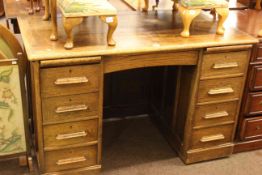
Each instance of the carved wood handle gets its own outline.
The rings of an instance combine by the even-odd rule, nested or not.
[[[204,143],[207,142],[216,141],[225,139],[225,136],[222,134],[216,134],[218,135],[206,136],[203,137],[199,140]]]
[[[230,62],[228,63],[216,63],[211,67],[214,69],[221,69],[230,68],[234,68],[239,66],[237,62]]]
[[[86,157],[82,156],[84,157],[77,157],[65,159],[64,159],[59,160],[55,163],[60,166],[63,165],[75,163],[82,162],[86,161]]]
[[[226,111],[222,111],[220,112],[207,114],[202,118],[207,119],[211,119],[220,118],[224,117],[229,116],[228,112]]]
[[[76,84],[87,83],[89,81],[87,77],[83,76],[84,77],[75,77],[65,78],[61,78],[57,79],[54,83],[56,85],[63,85]]]
[[[88,106],[84,104],[82,105],[76,105],[66,106],[56,107],[58,108],[54,111],[58,114],[61,113],[73,112],[78,111],[83,111],[88,109]]]
[[[75,138],[82,137],[88,136],[87,135],[86,131],[82,131],[80,132],[73,133],[67,134],[59,134],[56,136],[56,140],[63,140]]]
[[[208,91],[208,94],[210,95],[214,95],[225,94],[232,93],[235,91],[230,87],[225,87],[225,88],[211,89]]]

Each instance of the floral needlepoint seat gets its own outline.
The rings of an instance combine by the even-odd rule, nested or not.
[[[77,25],[81,24],[83,20],[84,17],[95,16],[99,16],[102,21],[106,23],[109,27],[107,37],[107,42],[109,46],[113,46],[117,43],[113,40],[113,34],[117,26],[117,10],[106,0],[57,0],[57,4],[60,9],[62,13],[63,19],[63,23],[65,31],[67,36],[67,40],[65,46],[63,46],[67,49],[72,49],[74,45],[73,42],[73,38],[72,29]],[[56,21],[55,19],[55,24],[53,27],[53,32],[51,36],[51,40],[56,40],[57,38],[57,26]],[[56,11],[56,3],[52,0],[51,3],[52,9]],[[52,20],[54,20],[54,17],[52,17]]]
[[[192,21],[195,17],[199,15],[202,9],[214,9],[217,14],[219,15],[219,19],[217,29],[217,34],[221,34],[220,35],[224,34],[224,30],[223,25],[228,16],[229,10],[228,6],[228,2],[224,0],[181,0],[180,2],[176,4],[178,10],[182,18],[184,28],[181,34],[181,36],[185,37],[189,37],[190,34],[189,29]]]

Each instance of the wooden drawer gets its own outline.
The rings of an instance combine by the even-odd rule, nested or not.
[[[238,101],[234,101],[232,102],[228,102],[215,104],[205,105],[201,105],[196,107],[196,110],[194,120],[194,127],[201,127],[220,124],[224,122],[229,122],[232,121],[233,123],[236,117],[236,116]]]
[[[202,129],[198,129],[193,131],[192,138],[192,143],[191,145],[192,149],[200,148],[204,148],[214,146],[221,144],[222,144],[233,141],[232,140],[233,130],[233,126],[235,125],[220,125],[222,126],[213,127]]]
[[[87,143],[93,141],[97,141],[98,137],[98,119],[93,119],[91,120],[75,122],[60,124],[52,125],[48,125],[44,126],[44,146],[47,147],[55,147],[70,146],[68,145]]]
[[[43,118],[43,123],[62,122],[76,120],[85,118],[98,116],[98,99],[99,95],[96,91],[95,93],[91,93],[78,95],[66,96],[57,97],[45,98],[42,100]]]
[[[216,76],[220,76],[232,74],[244,74],[247,66],[247,62],[249,61],[249,52],[247,51],[238,51],[240,52],[235,52],[217,53],[213,53],[204,55],[204,57],[201,72],[201,78],[208,77]]]
[[[252,93],[248,94],[247,102],[245,108],[245,114],[247,115],[251,115],[262,114],[262,94],[261,92],[259,93]]]
[[[262,137],[262,117],[258,117],[254,118],[249,118],[244,120],[242,129],[241,136],[242,140],[257,139],[261,139]]]
[[[262,44],[257,44],[257,46],[255,46],[253,50],[252,61],[257,62],[262,62]]]
[[[242,77],[234,77],[236,78],[216,79],[200,81],[199,88],[198,97],[198,101],[199,103],[206,102],[214,101],[227,100],[238,98],[239,98],[242,93],[242,87],[244,82],[244,78]]]
[[[97,145],[92,145],[94,146],[81,147],[66,149],[59,150],[55,151],[51,151],[45,152],[45,171],[48,172],[53,172],[77,168],[92,166],[97,164]]]
[[[41,93],[42,97],[49,97],[65,95],[81,94],[84,93],[94,92],[98,91],[99,84],[100,66],[99,64],[94,64],[92,65],[70,66],[65,67],[53,68],[49,68],[41,69],[40,75],[41,87]]]
[[[262,65],[258,66],[253,66],[251,70],[251,75],[249,87],[251,91],[255,91],[262,90]]]

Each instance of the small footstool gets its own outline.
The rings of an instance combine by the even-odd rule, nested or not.
[[[62,13],[63,19],[63,23],[67,38],[66,44],[63,46],[67,49],[72,49],[74,46],[73,41],[74,39],[72,31],[74,27],[82,23],[84,17],[97,16],[99,16],[101,20],[107,24],[109,25],[107,36],[107,42],[109,46],[113,46],[117,43],[113,40],[113,34],[116,28],[118,23],[117,16],[117,10],[106,0],[57,0],[57,4],[60,9]],[[57,38],[57,26],[56,17],[52,17],[52,20],[54,20],[53,24],[53,31],[51,36],[51,40],[56,40]],[[51,0],[51,11],[54,10],[56,11],[56,3]],[[53,14],[57,14],[55,13],[51,13],[51,15]]]
[[[228,16],[229,10],[228,6],[228,2],[224,0],[181,0],[180,3],[176,4],[178,10],[182,18],[184,28],[181,34],[181,36],[185,37],[189,37],[190,35],[189,29],[193,19],[200,14],[201,10],[204,9],[214,9],[215,12],[219,15],[219,19],[217,29],[217,34],[222,35],[224,34],[224,30],[223,25]]]

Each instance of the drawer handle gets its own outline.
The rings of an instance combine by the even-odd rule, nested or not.
[[[225,88],[211,89],[208,91],[208,94],[210,95],[214,95],[225,94],[232,93],[235,91],[230,87],[225,87]]]
[[[207,142],[216,141],[225,139],[225,136],[222,134],[216,134],[218,135],[206,136],[203,137],[199,140],[204,143]]]
[[[82,131],[80,132],[73,133],[67,134],[59,134],[56,136],[56,140],[63,140],[75,138],[88,136],[87,135],[87,132],[86,131]]]
[[[82,76],[84,77],[75,77],[65,78],[61,78],[57,79],[54,83],[56,84],[54,85],[62,85],[77,84],[86,83],[90,81],[86,78],[88,77]]]
[[[231,68],[235,68],[239,66],[237,62],[231,62],[229,63],[216,63],[211,67],[214,69],[222,69]]]
[[[83,155],[83,157],[77,157],[65,159],[58,160],[56,163],[58,166],[69,164],[75,163],[82,162],[86,161],[86,159]]]
[[[74,105],[70,106],[64,106],[58,107],[55,111],[57,114],[62,113],[72,112],[79,111],[83,111],[88,109],[88,106],[86,105]]]
[[[228,113],[227,111],[223,111],[215,113],[207,114],[202,118],[207,119],[212,119],[225,117],[230,115]]]

